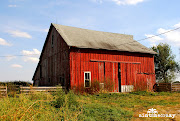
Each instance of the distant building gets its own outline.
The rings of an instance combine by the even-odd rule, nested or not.
[[[76,88],[82,86],[89,88],[94,80],[97,80],[103,83],[103,80],[107,78],[111,80],[114,85],[114,92],[122,92],[127,91],[131,88],[142,89],[152,89],[155,81],[154,56],[155,52],[144,46],[134,40],[132,35],[128,35],[90,30],[55,24],[51,24],[46,40],[43,47],[39,62],[35,71],[33,78],[35,85],[42,86],[52,86],[60,84],[68,88]]]

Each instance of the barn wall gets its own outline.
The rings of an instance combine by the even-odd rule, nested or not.
[[[37,69],[38,70],[35,75],[34,80],[39,80],[39,86],[52,86],[57,85],[61,83],[62,79],[64,79],[66,87],[67,85],[68,87],[69,79],[69,48],[62,38],[59,34],[54,27],[52,27],[48,36],[48,37],[44,46],[44,50],[42,51],[41,56],[40,63]],[[52,48],[51,40],[53,34],[54,36],[53,46]],[[41,67],[42,73],[42,77],[40,77],[40,65]]]
[[[122,63],[120,64],[121,70],[121,85],[135,85],[133,86],[137,89],[135,90],[141,90],[149,88],[151,90],[155,82],[154,59],[153,55],[149,54],[135,53],[123,52],[115,51],[101,50],[89,49],[85,49],[71,48],[70,55],[70,74],[71,76],[70,80],[71,84],[71,88],[76,88],[81,86],[84,85],[84,72],[86,71],[90,71],[91,73],[91,81],[97,80],[101,82],[103,82],[104,78],[108,79],[109,80],[114,83],[114,92],[119,92],[118,83],[118,63],[116,62],[105,62],[105,70],[104,67],[104,62],[94,62],[90,61],[91,59],[98,60],[120,61],[129,62],[140,62],[140,64],[126,63]],[[104,74],[104,70],[105,72],[105,77]]]
[[[40,75],[40,70],[37,66],[35,73],[34,72],[33,82],[34,80],[33,85],[37,85],[35,86],[39,85]]]

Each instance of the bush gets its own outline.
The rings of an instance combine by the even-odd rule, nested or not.
[[[69,91],[69,93],[67,95],[67,100],[68,108],[73,109],[73,110],[77,108],[79,105],[79,104],[76,97],[78,96],[72,92],[74,91]]]
[[[74,91],[70,91],[66,94],[65,95],[65,91],[61,89],[57,91],[54,95],[56,97],[55,101],[52,101],[52,105],[57,108],[63,107],[67,107],[66,106],[70,109],[75,110],[79,105],[79,104],[76,98],[78,96],[72,92]]]
[[[104,81],[104,90],[109,92],[113,91],[114,86],[114,82],[109,78],[106,78]]]
[[[54,94],[56,98],[55,101],[52,102],[52,104],[54,107],[59,108],[63,106],[65,102],[65,93],[62,89],[58,89],[60,90],[56,90],[58,91]]]
[[[34,100],[40,100],[38,99],[45,100],[53,100],[53,96],[49,93],[39,92],[32,92],[27,95],[25,96],[27,97],[31,100],[33,101]],[[24,93],[24,95],[25,95],[25,94]]]
[[[101,82],[102,83],[104,83],[104,86],[102,87],[100,87],[100,82],[99,80],[94,80],[91,82],[91,86],[87,88],[83,86],[85,85],[83,84],[79,85],[78,87],[74,87],[74,91],[77,93],[81,93],[81,94],[85,93],[92,94],[96,94],[106,92],[112,92],[114,87],[114,82],[111,82],[113,81],[109,78],[107,78]]]
[[[91,84],[90,91],[91,89],[92,93],[98,93],[100,90],[100,84],[98,80],[94,80]]]

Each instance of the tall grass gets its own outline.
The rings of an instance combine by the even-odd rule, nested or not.
[[[0,120],[6,121],[19,120],[25,121],[32,120],[51,120],[57,121],[62,120],[66,120],[73,121],[80,120],[93,121],[98,120],[102,121],[104,120],[115,121],[134,120],[138,118],[134,117],[135,113],[140,113],[144,110],[146,111],[150,108],[156,108],[157,105],[161,106],[165,108],[170,105],[172,111],[176,107],[180,107],[179,97],[179,93],[155,93],[143,91],[144,92],[133,92],[128,94],[120,93],[105,93],[92,95],[88,94],[82,95],[78,94],[74,94],[74,92],[70,91],[67,93],[60,89],[56,92],[52,93],[33,93],[28,95],[22,94],[16,94],[16,96],[12,97],[9,96],[5,98],[0,98]]]
[[[74,92],[82,94],[84,93],[93,94],[103,93],[106,92],[104,93],[108,92],[112,92],[114,87],[114,82],[109,78],[107,78],[101,81],[94,79],[96,80],[92,80],[91,85],[90,87],[84,87],[84,84],[81,84],[77,87],[75,87],[73,88]],[[102,86],[101,88],[100,83],[104,85]]]
[[[74,115],[79,112],[79,107],[78,103],[75,98],[76,95],[73,95],[72,92],[65,94],[62,90],[55,93],[56,94],[44,93],[35,93],[27,95],[23,94],[19,94],[13,97],[9,97],[3,98],[0,99],[0,119],[3,120],[9,121],[14,120],[61,120],[70,119],[74,117],[75,118],[78,116]]]

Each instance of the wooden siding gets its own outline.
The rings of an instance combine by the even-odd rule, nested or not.
[[[37,70],[34,77],[35,83],[35,85],[37,81],[38,84],[36,85],[42,86],[52,86],[60,84],[60,79],[61,77],[64,78],[65,82],[65,86],[68,87],[69,85],[69,77],[69,48],[62,38],[53,26],[51,29],[50,27],[50,32],[49,32],[44,46],[41,55],[40,61],[38,65]],[[52,35],[54,35],[53,47],[52,48],[51,39]],[[40,65],[42,69],[40,72]],[[40,77],[40,74],[41,73],[42,77]]]
[[[147,89],[152,90],[153,86],[155,83],[154,59],[154,56],[151,54],[127,52],[123,52],[110,50],[96,49],[86,49],[73,47],[69,47],[67,44],[53,26],[51,26],[49,31],[41,54],[39,63],[36,69],[33,79],[35,84],[42,86],[52,86],[62,84],[60,80],[63,78],[65,82],[65,88],[70,88],[68,87],[75,88],[80,87],[84,85],[84,71],[91,71],[91,83],[95,80],[102,82],[105,80],[109,80],[112,83],[114,83],[114,92],[119,92],[126,89],[123,87],[133,87],[129,85],[132,85],[135,90],[145,90]],[[121,83],[119,83],[118,78],[118,72],[121,68]],[[54,34],[54,43],[52,48],[51,42],[51,38]],[[122,88],[118,88],[122,86],[123,84]],[[120,63],[120,69],[119,68]]]
[[[114,84],[114,92],[119,92],[118,73],[118,63],[120,63],[121,71],[121,85],[134,85],[135,90],[143,90],[147,89],[152,90],[153,86],[155,83],[154,57],[150,54],[135,53],[125,52],[114,51],[89,49],[81,49],[73,47],[70,50],[70,73],[71,77],[70,80],[71,88],[78,87],[84,85],[84,72],[86,71],[90,71],[91,73],[91,83],[95,80],[99,80],[101,82],[106,78],[110,79]]]

